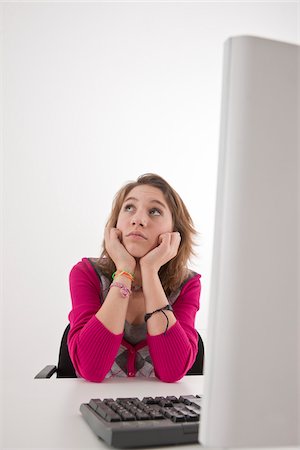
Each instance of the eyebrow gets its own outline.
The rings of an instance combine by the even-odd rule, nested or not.
[[[156,203],[163,207],[165,209],[166,209],[166,205],[159,200],[155,199],[151,200],[150,199],[149,203]],[[130,201],[134,200],[132,201],[138,201],[136,202],[140,201],[136,198],[134,197],[129,197],[125,199],[124,202]]]

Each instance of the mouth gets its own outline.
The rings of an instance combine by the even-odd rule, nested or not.
[[[137,232],[131,232],[126,235],[126,237],[130,237],[138,239],[143,239],[147,240],[147,238],[143,233],[139,232],[135,231]]]

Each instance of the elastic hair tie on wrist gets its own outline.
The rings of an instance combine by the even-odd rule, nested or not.
[[[133,282],[135,277],[133,273],[128,272],[124,270],[119,270],[115,271],[112,275],[112,278],[114,281],[115,277],[123,275],[124,276],[129,279],[130,279],[131,282]]]
[[[164,332],[165,335],[168,329],[169,323],[169,319],[165,312],[164,311],[166,310],[173,311],[173,309],[171,305],[169,304],[164,307],[158,309],[150,313],[146,313],[144,317],[145,322],[147,322],[150,317],[154,314],[160,312],[162,312],[166,318],[167,319],[167,323],[166,328]]]

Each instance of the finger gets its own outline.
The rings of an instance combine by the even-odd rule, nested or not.
[[[105,229],[105,241],[108,242],[114,240],[120,240],[122,234],[120,230],[107,226]]]
[[[170,242],[171,237],[171,233],[162,233],[160,236],[159,234],[158,241],[159,246],[161,243],[166,243]]]
[[[117,240],[118,242],[123,243],[122,234],[121,230],[120,230],[116,228],[114,228],[113,231],[113,239]]]
[[[179,244],[181,240],[181,236],[179,232],[173,232],[172,235],[172,240],[176,241],[174,242],[179,242]]]
[[[120,230],[116,228],[114,228],[116,234],[119,240],[123,239],[122,238],[122,234],[121,230]]]
[[[175,232],[176,233],[172,233],[172,239],[170,245],[171,248],[173,253],[174,253],[174,256],[177,255],[178,250],[180,245],[181,237],[179,233]]]
[[[178,249],[180,245],[181,240],[181,236],[179,232],[173,232],[172,234],[171,241],[170,245],[176,253],[177,254]]]

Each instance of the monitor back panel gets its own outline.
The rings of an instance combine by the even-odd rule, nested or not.
[[[225,45],[223,77],[223,89],[220,151],[210,309],[206,355],[203,413],[201,417],[200,442],[206,446],[225,447],[296,445],[299,441],[299,357],[300,351],[298,330],[299,312],[299,166],[299,72],[300,46],[254,37],[241,36],[229,39]]]

